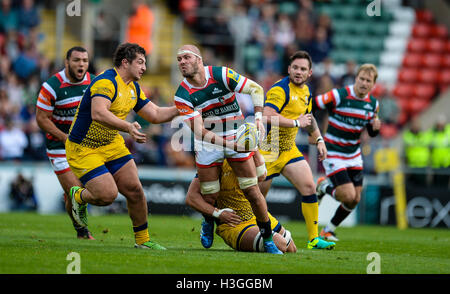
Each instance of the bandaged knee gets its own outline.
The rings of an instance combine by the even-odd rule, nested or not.
[[[201,182],[200,184],[201,192],[203,195],[207,195],[217,193],[220,191],[220,181],[218,180],[214,181],[208,182]]]
[[[239,186],[241,190],[244,190],[250,187],[254,186],[258,184],[258,179],[257,177],[251,178],[244,178],[238,177]]]

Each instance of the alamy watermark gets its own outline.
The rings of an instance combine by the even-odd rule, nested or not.
[[[373,1],[369,3],[366,9],[366,11],[367,15],[371,17],[376,16],[381,16],[381,0],[373,0]]]
[[[376,252],[372,252],[367,255],[366,260],[371,262],[367,265],[366,272],[368,274],[380,274],[381,272],[381,259],[380,255]]]
[[[66,14],[70,17],[77,16],[81,16],[81,0],[73,0],[69,2],[66,7]]]
[[[67,265],[66,269],[66,273],[69,274],[81,274],[81,258],[79,253],[75,252],[71,252],[67,255],[66,260],[68,261],[72,261]]]

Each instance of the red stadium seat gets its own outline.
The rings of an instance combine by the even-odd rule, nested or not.
[[[380,130],[380,134],[383,138],[388,139],[390,139],[396,136],[398,132],[398,128],[394,125],[390,124],[383,124],[383,126]]]
[[[423,38],[412,38],[408,43],[407,48],[409,52],[411,52],[420,53],[425,51],[427,47],[427,40]]]
[[[406,123],[408,121],[409,117],[409,116],[408,112],[404,111],[401,111],[399,114],[398,120],[398,124],[402,125]]]
[[[432,30],[432,25],[424,23],[418,23],[413,26],[412,33],[413,37],[427,37],[431,36]]]
[[[398,81],[401,82],[411,83],[415,82],[419,80],[419,70],[418,70],[414,68],[404,68],[400,70],[398,76]]]
[[[450,53],[446,53],[448,54],[444,54],[441,58],[441,66],[443,67],[450,68]]]
[[[446,52],[449,53],[450,53],[450,40],[446,40],[446,47],[445,45],[446,49]]]
[[[396,100],[401,111],[406,112],[408,111],[409,100],[409,96],[398,96],[396,99]]]
[[[429,69],[425,69],[418,71],[418,81],[427,84],[437,84],[439,80],[438,79],[438,72],[437,70]]]
[[[430,103],[428,102],[430,101],[419,98],[413,97],[415,98],[411,98],[408,108],[409,112],[411,115],[415,115],[420,113],[428,108]]]
[[[437,38],[447,38],[448,34],[448,30],[445,25],[433,25],[431,28],[431,35]]]
[[[404,57],[403,62],[403,66],[408,67],[417,67],[421,66],[422,60],[422,56],[421,54],[413,53],[407,53]]]
[[[414,86],[412,90],[412,95],[425,101],[426,100],[430,100],[434,95],[436,90],[434,85],[428,84],[418,84]]]
[[[428,39],[425,46],[427,51],[429,51],[437,53],[443,53],[446,49],[446,41],[441,39],[435,38],[431,38],[433,39]]]
[[[382,84],[378,83],[376,83],[371,92],[371,96],[372,95],[377,98],[378,98],[385,95],[387,91],[386,87]]]
[[[422,56],[421,61],[422,66],[427,67],[439,67],[441,64],[441,55],[437,54],[427,54]]]
[[[447,69],[439,72],[439,83],[442,85],[450,85],[450,70]]]
[[[428,10],[416,10],[416,22],[425,23],[430,23],[433,21],[433,17],[432,13]]]
[[[409,97],[412,93],[413,89],[413,84],[407,83],[398,83],[394,88],[392,94],[396,97],[400,98],[401,99],[405,97]]]

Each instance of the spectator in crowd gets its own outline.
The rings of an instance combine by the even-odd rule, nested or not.
[[[142,0],[134,0],[132,3],[132,11],[131,15],[128,20],[126,42],[132,43],[136,43],[145,49],[147,54],[151,55],[153,47],[152,40],[151,41],[154,21],[154,16],[153,12],[149,6]]]
[[[446,168],[450,167],[450,139],[445,129],[446,127],[446,119],[445,115],[440,115],[438,118],[436,123],[434,127],[431,131],[432,132],[431,151],[431,166],[434,168]]]
[[[314,34],[314,39],[306,45],[307,51],[310,53],[313,63],[319,63],[323,61],[328,56],[330,52],[332,47],[330,41],[329,41],[327,32],[326,28],[322,27],[317,27]]]
[[[24,150],[28,145],[28,141],[26,136],[23,130],[15,124],[14,120],[9,117],[5,117],[5,128],[0,131],[0,157],[4,160],[22,160],[24,156]]]
[[[23,176],[22,173],[19,172],[16,178],[12,182],[10,186],[10,199],[12,200],[12,204],[11,209],[13,210],[26,211],[36,211],[38,206],[36,199],[33,185],[31,181]]]
[[[10,0],[1,0],[0,6],[0,33],[4,33],[7,34],[12,31],[14,32],[18,30],[19,18],[17,12],[12,6],[12,1]]]
[[[278,17],[277,23],[276,23],[274,35],[275,43],[285,48],[289,45],[293,43],[295,39],[295,35],[292,26],[292,22],[288,15],[286,14],[280,14]]]
[[[346,72],[338,79],[337,83],[339,87],[343,87],[346,85],[350,85],[354,83],[356,76],[356,62],[352,60],[348,60],[346,63]]]
[[[20,8],[18,15],[18,28],[20,32],[26,36],[28,36],[30,32],[31,31],[36,29],[40,23],[40,17],[38,12],[34,4],[34,0],[22,0],[22,5]]]
[[[412,120],[410,129],[405,132],[403,136],[404,143],[405,147],[405,156],[406,162],[408,167],[413,168],[425,168],[429,166],[430,160],[430,149],[429,149],[432,139],[432,133],[427,130],[422,130],[420,120],[416,117]]]

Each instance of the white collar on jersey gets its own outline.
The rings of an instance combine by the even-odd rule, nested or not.
[[[69,78],[68,79],[65,73],[65,69],[63,69],[63,70],[59,72],[59,73],[62,78],[64,82],[72,85],[76,85],[81,84],[87,80],[87,75],[90,73],[86,72],[84,78],[79,82],[75,83],[71,82]]]

